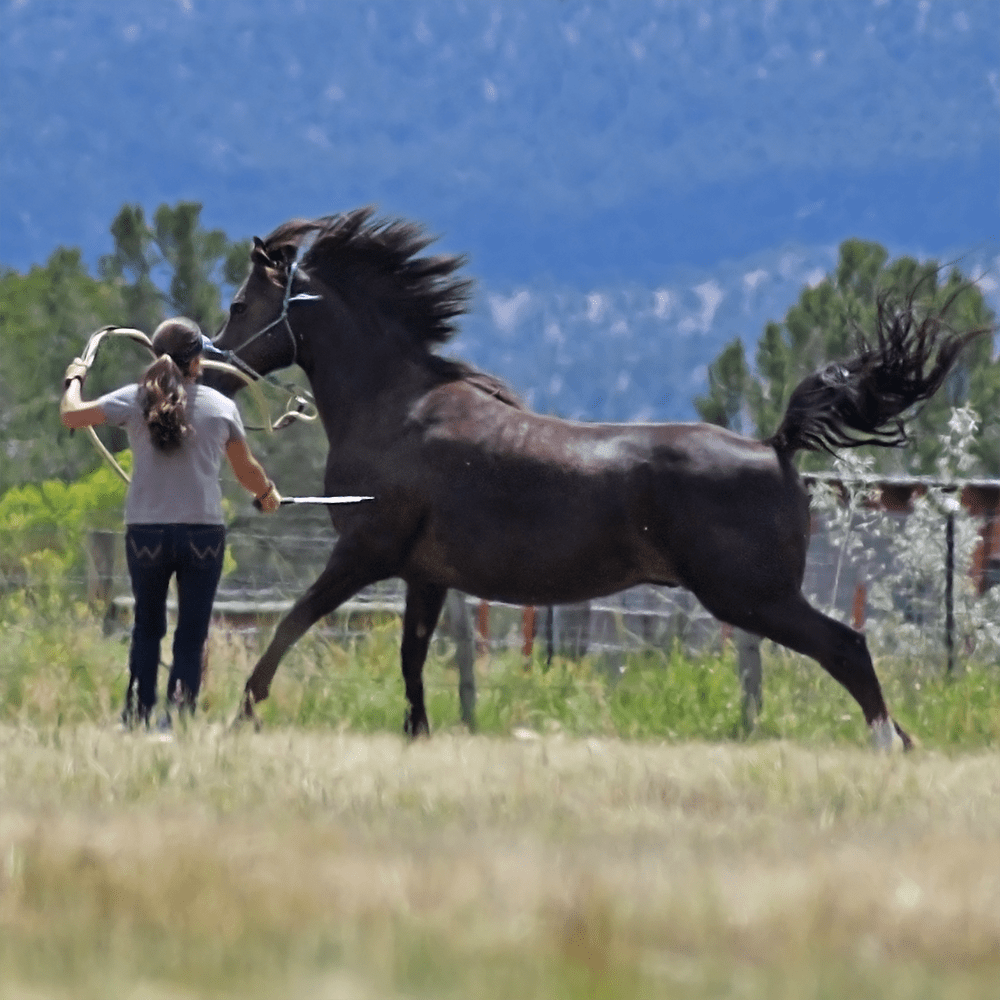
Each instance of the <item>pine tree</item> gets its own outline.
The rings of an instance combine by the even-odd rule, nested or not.
[[[140,205],[125,205],[110,226],[115,242],[115,251],[101,259],[100,270],[103,277],[120,285],[127,312],[121,324],[151,332],[160,321],[170,315],[185,315],[194,320],[209,334],[222,322],[221,290],[223,286],[234,286],[241,281],[250,260],[247,242],[232,242],[221,229],[205,230],[200,223],[201,204],[180,201],[176,206],[160,205],[150,225]]]

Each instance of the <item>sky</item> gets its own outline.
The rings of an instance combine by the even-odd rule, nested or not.
[[[383,216],[416,220],[439,239],[434,248],[465,255],[478,292],[454,349],[548,409],[594,419],[689,418],[709,362],[736,335],[750,354],[767,320],[781,320],[804,286],[816,283],[835,266],[838,246],[848,237],[880,242],[891,254],[961,263],[1000,313],[1000,0],[98,0],[0,0],[0,264],[24,272],[62,246],[79,247],[92,270],[113,245],[108,226],[123,204],[139,204],[150,218],[160,204],[200,202],[202,223],[237,240],[265,234],[289,218],[326,215],[373,203]]]
[[[91,261],[109,249],[108,224],[121,205],[199,200],[205,222],[236,238],[265,232],[291,216],[325,214],[375,202],[388,214],[417,219],[470,257],[485,280],[652,281],[673,267],[707,267],[787,244],[835,244],[852,235],[875,239],[903,253],[967,252],[1000,241],[1000,0],[621,0],[589,4],[578,0],[339,0],[4,0],[0,5],[0,262],[19,268],[42,262],[57,245],[79,245]]]

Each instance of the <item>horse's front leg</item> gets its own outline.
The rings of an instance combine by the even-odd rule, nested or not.
[[[246,684],[240,713],[236,721],[252,721],[259,726],[253,707],[268,697],[270,687],[280,661],[286,652],[318,619],[330,613],[364,587],[384,577],[360,570],[367,562],[339,545],[334,550],[325,569],[312,585],[295,603],[289,612],[282,618],[268,647],[255,666]]]
[[[404,723],[404,732],[414,738],[421,735],[429,735],[429,724],[425,708],[422,672],[430,641],[442,609],[448,589],[434,584],[408,582],[401,649],[401,666],[409,708]]]

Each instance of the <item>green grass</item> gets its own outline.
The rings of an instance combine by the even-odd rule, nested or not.
[[[290,652],[277,675],[260,734],[227,729],[263,641],[214,631],[201,712],[168,743],[114,731],[126,681],[126,637],[105,637],[93,612],[44,587],[3,599],[0,618],[0,999],[51,997],[430,998],[621,1000],[717,998],[823,1000],[853,995],[908,1000],[993,998],[1000,969],[1000,882],[995,863],[1000,816],[995,752],[1000,740],[998,668],[968,662],[954,679],[912,661],[877,663],[891,707],[923,748],[903,758],[872,754],[861,713],[844,691],[812,662],[765,647],[764,705],[754,734],[743,735],[734,651],[696,657],[656,650],[615,662],[524,659],[516,652],[479,661],[478,735],[469,736],[459,721],[456,671],[437,649],[424,670],[434,738],[411,744],[399,735],[405,706],[398,659],[399,624],[375,622],[367,637],[344,645],[311,633]]]
[[[580,736],[597,735],[642,740],[734,740],[743,738],[735,651],[728,645],[719,653],[689,656],[676,649],[632,654],[613,667],[591,657],[578,662],[557,658],[550,665],[538,654],[528,662],[516,651],[477,662],[477,727],[482,734],[509,734],[516,729]],[[43,594],[7,599],[2,611],[3,643],[0,652],[0,720],[48,724],[112,721],[122,702],[126,678],[127,636],[104,637],[92,613],[84,605],[65,605]],[[344,645],[311,632],[291,650],[279,668],[270,698],[259,707],[265,724],[345,729],[360,733],[399,732],[405,708],[398,653],[399,625],[392,620],[374,624],[367,637]],[[958,750],[1000,746],[1000,666],[966,661],[952,678],[935,666],[883,659],[876,662],[888,703],[896,718],[925,746]],[[764,644],[764,704],[752,739],[795,738],[816,745],[867,743],[868,735],[859,709],[847,693],[814,662]],[[205,718],[225,721],[235,712],[242,686],[265,642],[216,630],[211,638],[209,669],[202,700]],[[460,724],[456,671],[447,657],[433,649],[423,673],[432,728],[448,730]],[[169,655],[169,639],[164,642],[163,655]]]

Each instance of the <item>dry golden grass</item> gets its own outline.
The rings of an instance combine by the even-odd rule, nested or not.
[[[882,758],[856,749],[809,750],[792,744],[659,745],[552,737],[503,739],[444,734],[411,746],[396,737],[277,730],[235,734],[198,722],[167,744],[88,726],[50,729],[0,728],[0,996],[296,996],[309,997],[476,996],[822,997],[843,995],[989,997],[1000,979],[1000,764],[995,753]]]

